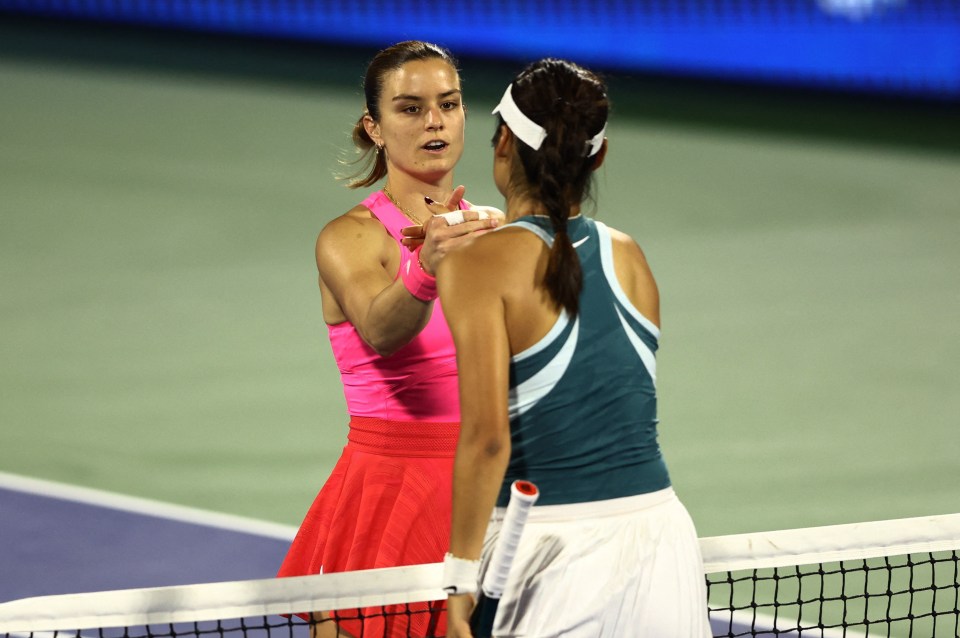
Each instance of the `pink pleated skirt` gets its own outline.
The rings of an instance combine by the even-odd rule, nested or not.
[[[451,514],[453,461],[459,428],[459,423],[400,422],[364,417],[351,417],[348,442],[331,474],[308,511],[277,575],[283,577],[441,562],[448,546]],[[361,610],[364,619],[338,619],[341,628],[356,636],[443,636],[446,632],[444,601],[386,609],[385,615],[374,610]],[[342,614],[356,616],[358,609]]]

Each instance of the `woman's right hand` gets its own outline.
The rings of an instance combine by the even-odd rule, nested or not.
[[[446,254],[457,246],[473,238],[476,233],[488,231],[502,224],[504,217],[502,212],[492,207],[479,207],[475,209],[463,210],[463,222],[454,224],[437,213],[422,226],[410,226],[402,229],[402,244],[412,250],[421,245],[420,262],[425,271],[433,276],[440,262]],[[458,186],[444,204],[434,203],[429,205],[445,212],[457,211],[465,191],[464,186]]]
[[[464,215],[465,222],[451,226],[443,217],[432,217],[424,226],[424,238],[420,256],[420,264],[428,274],[435,275],[440,262],[449,252],[465,242],[470,241],[478,234],[496,228],[500,223],[498,219],[489,217],[481,220],[478,211],[465,210]]]
[[[450,595],[447,600],[447,638],[472,638],[472,634],[469,626],[469,622],[475,603],[473,597],[469,594]]]

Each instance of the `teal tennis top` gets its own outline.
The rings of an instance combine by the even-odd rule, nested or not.
[[[539,505],[589,502],[653,492],[671,486],[657,439],[656,361],[659,329],[632,305],[615,276],[610,233],[603,223],[580,216],[569,221],[568,230],[579,257],[584,276],[577,317],[571,318],[563,311],[549,333],[533,346],[511,358],[509,404],[511,456],[497,504],[506,507],[512,481],[520,479],[534,482],[540,490]],[[527,216],[510,224],[531,231],[551,246],[554,234],[548,218]]]

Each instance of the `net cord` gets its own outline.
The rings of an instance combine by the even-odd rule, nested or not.
[[[370,607],[447,599],[441,586],[443,563],[431,564],[320,575],[36,597],[0,604],[0,633],[88,629],[256,617],[314,611]],[[960,513],[938,516],[701,538],[700,542],[705,574],[853,560],[918,553],[960,550]]]
[[[857,560],[924,552],[934,552],[960,549],[960,514],[945,515],[807,528],[701,538],[700,542],[705,574],[835,562],[842,560]]]
[[[430,564],[309,576],[253,580],[37,597],[0,604],[0,633],[121,627],[255,617],[325,610],[350,609],[446,599],[447,595],[440,587],[443,563]]]

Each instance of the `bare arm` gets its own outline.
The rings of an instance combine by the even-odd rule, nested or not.
[[[358,207],[346,215],[334,220],[324,228],[317,240],[316,257],[324,300],[324,314],[327,319],[346,320],[353,324],[363,340],[379,354],[387,357],[412,340],[425,326],[432,312],[432,302],[424,302],[411,295],[396,274],[400,265],[399,252],[408,248],[399,248],[380,223],[363,208]],[[476,213],[472,220],[456,226],[449,226],[442,219],[430,220],[426,226],[422,260],[429,273],[435,268],[452,247],[469,239],[473,232],[492,228],[496,222],[492,220],[476,220]]]
[[[387,356],[406,344],[421,331],[429,319],[433,303],[426,303],[412,296],[395,275],[399,259],[395,244],[377,220],[348,214],[333,221],[324,228],[317,239],[316,256],[322,289],[329,291],[333,304],[325,298],[325,315],[337,313],[328,313],[327,304],[333,306],[355,327],[363,340],[379,354]]]
[[[477,244],[453,253],[440,265],[440,294],[456,346],[460,385],[461,429],[454,465],[453,484],[453,502],[450,553],[460,558],[475,559],[480,557],[488,521],[497,498],[510,456],[510,437],[508,413],[509,349],[502,293],[497,289],[504,284],[494,267],[481,271],[470,267],[478,262],[490,266],[488,251],[480,252]],[[473,603],[468,595],[450,597],[450,636],[468,636],[467,622]]]
[[[658,287],[642,249],[632,237],[622,232],[611,228],[610,231],[613,242],[613,254],[614,268],[619,282],[630,300],[640,313],[656,325],[660,327],[660,307]]]

